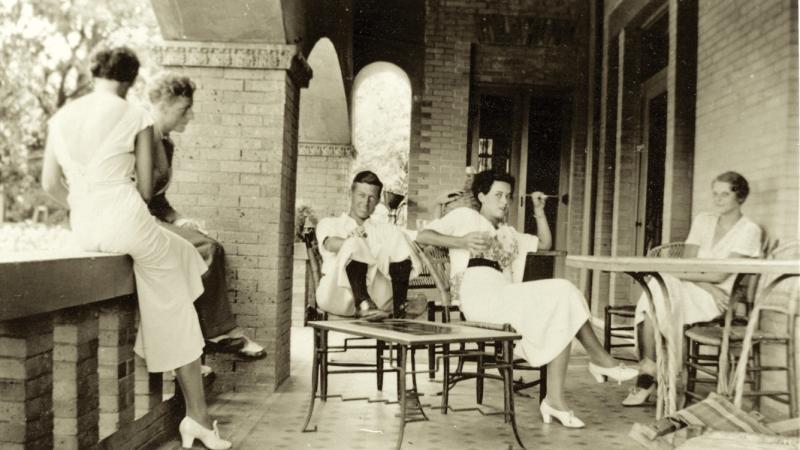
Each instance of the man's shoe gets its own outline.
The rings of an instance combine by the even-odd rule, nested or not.
[[[389,313],[383,311],[377,308],[377,306],[371,299],[367,299],[360,302],[356,311],[356,317],[370,321],[380,321],[385,319],[389,317]]]
[[[655,382],[648,387],[644,388],[636,386],[631,388],[627,397],[623,400],[622,405],[625,406],[640,406],[646,403],[648,398],[651,394],[655,392],[656,386]]]
[[[408,298],[402,307],[400,318],[415,318],[421,315],[427,311],[428,301],[426,297],[422,294],[418,294],[416,296]]]

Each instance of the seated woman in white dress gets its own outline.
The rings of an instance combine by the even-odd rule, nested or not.
[[[749,193],[748,181],[741,175],[731,171],[718,175],[711,184],[714,212],[699,214],[693,221],[686,243],[685,257],[709,258],[714,259],[739,257],[756,258],[761,255],[762,229],[742,213],[741,208]],[[696,273],[690,274],[662,275],[670,295],[670,311],[666,311],[660,287],[655,281],[649,282],[661,332],[665,337],[670,358],[674,361],[682,361],[682,335],[684,325],[713,320],[724,312],[736,277],[731,274]],[[637,382],[623,402],[625,406],[642,405],[655,390],[656,354],[653,322],[649,317],[652,313],[644,293],[637,303],[635,319],[642,374],[638,377]]]
[[[203,291],[201,277],[207,268],[199,253],[188,241],[158,225],[146,206],[152,195],[152,157],[154,148],[152,121],[146,112],[124,100],[138,73],[139,60],[130,49],[122,47],[98,52],[93,58],[91,70],[94,80],[94,92],[66,104],[50,119],[42,175],[43,188],[60,203],[69,207],[71,228],[82,248],[87,251],[129,254],[132,258],[140,317],[140,321],[134,351],[145,360],[149,372],[175,371],[185,399],[186,415],[179,425],[183,446],[188,449],[195,439],[200,439],[208,449],[228,449],[232,443],[220,438],[216,422],[209,417],[201,379],[200,362],[204,341],[193,302]]]
[[[530,251],[550,249],[552,239],[544,212],[544,195],[539,192],[532,194],[539,237],[520,233],[504,223],[511,201],[514,179],[510,174],[485,171],[475,175],[471,189],[480,206],[480,212],[462,206],[429,224],[416,236],[419,243],[449,247],[453,293],[458,295],[463,314],[469,320],[511,324],[523,337],[516,350],[533,366],[547,366],[547,395],[540,407],[543,421],[548,424],[554,416],[566,427],[582,428],[585,424],[571,412],[564,398],[564,383],[572,339],[576,337],[586,349],[590,359],[589,371],[601,383],[605,376],[621,381],[636,377],[637,370],[620,365],[602,348],[589,323],[590,313],[585,299],[579,290],[567,280],[556,279],[521,282],[525,256]]]

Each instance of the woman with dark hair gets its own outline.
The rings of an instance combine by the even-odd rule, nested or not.
[[[511,201],[515,178],[505,173],[485,171],[476,175],[472,184],[473,194],[480,204],[480,211],[465,207],[454,209],[445,216],[430,223],[417,237],[419,243],[448,247],[451,266],[452,293],[459,299],[462,312],[468,320],[511,324],[522,337],[521,343],[517,348],[529,363],[535,366],[547,366],[547,395],[540,406],[543,421],[548,424],[554,416],[566,427],[582,428],[585,424],[570,411],[563,396],[564,383],[572,339],[577,338],[584,346],[590,358],[589,371],[601,383],[606,376],[622,382],[636,376],[637,370],[620,365],[605,351],[592,330],[587,302],[579,290],[567,280],[556,279],[521,282],[527,252],[550,249],[552,239],[544,212],[544,196],[540,191],[532,194],[535,215],[539,231],[539,237],[520,233],[504,223]]]
[[[750,192],[747,180],[736,172],[728,171],[716,177],[711,184],[714,212],[700,214],[694,219],[685,243],[688,244],[683,256],[690,257],[719,259],[726,258],[755,258],[760,257],[762,232],[760,227],[742,213],[741,208]],[[650,287],[661,333],[665,336],[671,360],[682,361],[682,335],[684,325],[713,320],[725,311],[735,278],[733,274],[690,273],[672,275],[662,274],[670,296],[670,311],[666,310],[660,287],[652,280]],[[638,302],[635,314],[641,373],[629,394],[623,401],[624,406],[642,405],[655,390],[656,359],[656,347],[650,305],[643,293]]]
[[[124,100],[138,73],[139,62],[135,54],[128,48],[117,48],[96,53],[90,69],[95,78],[93,92],[67,104],[50,119],[42,176],[43,188],[60,203],[70,208],[71,228],[82,248],[87,251],[131,254],[137,290],[140,321],[134,351],[145,359],[149,372],[175,371],[185,399],[186,415],[179,428],[183,444],[187,449],[197,437],[210,449],[228,449],[232,444],[220,438],[216,423],[209,418],[201,379],[200,362],[204,341],[193,302],[203,291],[201,276],[207,268],[202,258],[189,242],[159,226],[148,210],[147,203],[152,197],[153,122],[145,111]]]
[[[204,292],[194,303],[203,333],[207,341],[206,351],[212,351],[234,353],[242,359],[260,359],[267,356],[263,347],[246,336],[241,327],[237,326],[227,295],[226,273],[224,248],[220,243],[210,237],[198,221],[181,214],[172,207],[166,196],[172,177],[172,163],[175,147],[170,135],[173,131],[180,134],[194,117],[192,109],[195,85],[188,77],[166,72],[149,84],[148,95],[152,105],[155,139],[153,196],[148,205],[151,212],[159,221],[160,225],[189,241],[200,253],[209,269],[203,276]]]

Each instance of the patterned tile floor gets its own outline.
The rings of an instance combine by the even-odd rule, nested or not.
[[[310,379],[311,330],[307,328],[293,328],[292,333],[292,377],[273,394],[229,393],[218,396],[212,406],[212,413],[219,421],[222,434],[234,441],[235,449],[394,449],[398,426],[399,405],[380,402],[348,401],[333,398],[324,403],[317,401],[311,423],[317,426],[317,432],[300,433],[309,399]],[[515,397],[518,424],[522,439],[528,448],[545,449],[610,449],[621,450],[642,448],[626,435],[634,422],[650,422],[654,416],[654,407],[626,408],[620,405],[629,385],[597,384],[587,371],[587,358],[579,344],[574,344],[568,375],[568,399],[577,416],[586,422],[587,428],[580,430],[567,429],[558,424],[543,425],[538,410],[538,398]],[[518,448],[510,426],[503,422],[502,416],[485,416],[474,410],[441,415],[436,408],[441,400],[436,395],[441,385],[421,374],[419,389],[424,395],[421,400],[430,421],[411,423],[406,426],[403,449],[448,449],[471,450]],[[395,400],[395,376],[387,375],[383,393],[376,391],[374,374],[330,376],[329,394],[341,393],[344,398],[369,396],[373,400],[384,399]],[[452,390],[450,403],[455,409],[475,407],[474,381],[466,381]],[[502,410],[502,384],[490,380],[487,384],[482,411],[487,412]],[[179,449],[180,444],[177,438],[163,445],[161,449]],[[418,367],[425,364],[424,356],[419,355]],[[363,359],[369,358],[369,352],[364,352]],[[197,440],[194,448],[202,448]]]

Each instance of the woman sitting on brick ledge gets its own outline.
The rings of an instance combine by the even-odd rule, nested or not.
[[[210,269],[203,276],[204,292],[194,303],[206,341],[206,351],[236,353],[241,359],[260,359],[267,356],[263,347],[247,337],[235,321],[227,295],[224,246],[209,236],[200,223],[177,212],[166,199],[166,192],[171,182],[174,144],[170,137],[171,132],[182,133],[194,116],[192,109],[195,84],[187,77],[168,73],[159,77],[150,84],[148,93],[152,108],[155,135],[154,172],[154,194],[148,205],[150,211],[158,220],[159,225],[189,241],[199,252]]]
[[[153,132],[151,119],[145,111],[124,100],[137,75],[140,64],[135,54],[126,47],[98,52],[93,59],[91,70],[94,77],[94,92],[67,104],[50,119],[42,175],[43,188],[59,202],[70,209],[70,222],[77,241],[84,250],[128,254],[132,257],[140,316],[140,323],[134,351],[145,359],[149,372],[175,371],[185,399],[186,415],[179,427],[184,447],[189,447],[196,437],[210,449],[228,449],[232,443],[220,438],[216,423],[209,418],[201,379],[200,362],[204,341],[193,302],[203,291],[201,276],[208,269],[201,256],[189,242],[158,225],[146,206],[152,195],[152,178]]]

